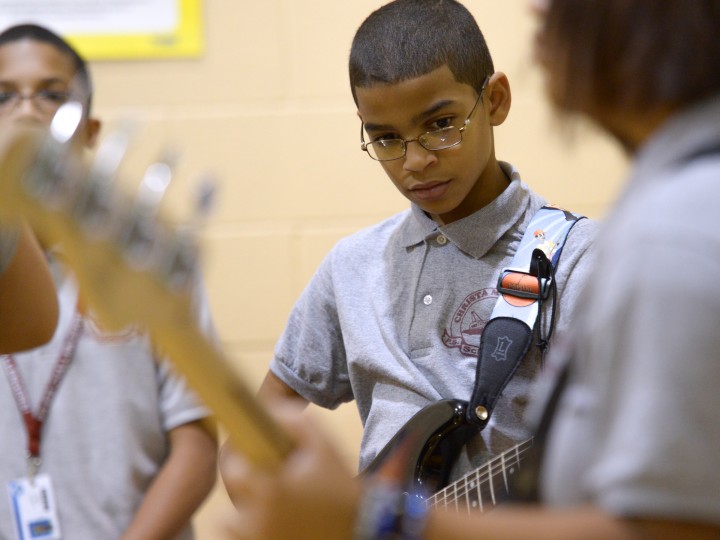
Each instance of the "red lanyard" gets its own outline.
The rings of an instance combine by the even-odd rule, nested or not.
[[[39,463],[42,426],[48,415],[50,405],[60,383],[73,357],[82,329],[82,316],[76,312],[69,332],[63,344],[61,351],[43,395],[36,415],[32,413],[29,397],[16,364],[15,358],[11,355],[2,356],[3,364],[11,389],[25,424],[28,437],[28,457],[35,466]]]

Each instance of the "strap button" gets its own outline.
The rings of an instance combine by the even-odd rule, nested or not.
[[[489,415],[488,411],[484,406],[480,405],[475,408],[475,413],[478,419],[484,421],[488,419]]]

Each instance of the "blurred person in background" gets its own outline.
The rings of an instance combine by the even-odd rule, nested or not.
[[[60,311],[57,331],[46,346],[0,358],[2,373],[0,380],[0,478],[8,487],[10,497],[0,501],[0,538],[27,537],[91,539],[192,539],[191,517],[212,489],[216,478],[216,435],[209,413],[155,351],[147,335],[134,328],[111,332],[103,328],[83,301],[80,287],[63,261],[63,245],[45,246],[56,287]],[[94,145],[101,124],[91,113],[92,84],[86,63],[66,41],[48,29],[27,23],[0,32],[0,129],[8,130],[19,124],[48,126],[58,108],[72,97],[83,96],[85,111],[71,151],[83,152]],[[202,289],[198,284],[195,301],[198,323],[211,337],[213,333],[209,311]]]

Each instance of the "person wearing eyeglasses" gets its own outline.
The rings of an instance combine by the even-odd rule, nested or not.
[[[405,539],[422,540],[708,540],[720,538],[720,394],[717,388],[720,377],[720,292],[711,279],[720,272],[720,230],[717,226],[717,204],[720,194],[720,4],[715,0],[582,0],[536,0],[531,3],[540,20],[535,49],[551,102],[562,112],[585,116],[625,148],[632,161],[628,180],[604,222],[597,241],[597,262],[570,331],[572,341],[562,353],[551,353],[535,399],[544,403],[542,388],[553,389],[538,432],[546,442],[537,462],[541,467],[517,486],[535,486],[537,499],[505,505],[489,513],[461,512],[439,506],[395,517],[393,503],[405,504],[402,491],[395,499],[383,498],[372,482],[353,482],[335,450],[301,417],[285,410],[278,416],[294,435],[296,446],[282,465],[272,471],[253,469],[239,456],[226,452],[221,467],[226,486],[233,495],[239,514],[228,517],[233,527],[227,537],[240,540],[273,539],[351,540]]]
[[[0,93],[0,114],[10,114],[27,100],[34,108],[43,114],[52,116],[63,103],[67,102],[69,95],[67,91],[48,88],[42,88],[35,92],[26,95],[19,92],[11,90]],[[60,83],[55,82],[56,85]]]
[[[508,266],[534,213],[547,202],[523,181],[517,168],[497,159],[493,131],[503,123],[511,110],[511,89],[506,74],[495,70],[486,42],[471,13],[455,0],[396,0],[375,11],[360,25],[352,44],[349,65],[351,91],[357,107],[361,152],[377,163],[410,204],[409,209],[340,241],[328,254],[292,310],[258,395],[270,402],[287,399],[331,409],[354,399],[364,426],[358,469],[364,471],[406,422],[425,407],[443,399],[469,400],[474,386],[480,337],[498,298],[496,287],[501,270]],[[529,385],[542,367],[542,352],[536,339],[495,406],[492,422],[457,456],[456,476],[526,439],[530,434],[522,418]],[[596,224],[590,220],[581,220],[570,233],[557,272],[557,299],[543,305],[539,333],[545,339],[554,320],[554,333],[561,333],[567,325],[590,262],[589,248]]]
[[[55,281],[60,312],[57,328],[48,345],[0,358],[0,477],[5,495],[0,498],[0,538],[148,539],[152,538],[193,539],[191,518],[215,483],[217,442],[210,414],[150,343],[148,336],[135,327],[112,332],[104,327],[84,301],[82,289],[63,260],[63,245],[44,246]],[[43,27],[27,23],[0,32],[0,130],[11,130],[17,126],[49,127],[55,113],[69,99],[82,102],[84,115],[69,151],[82,153],[93,145],[101,125],[91,110],[92,86],[86,62],[63,38]],[[208,306],[199,283],[195,296],[198,324],[212,338],[213,330]],[[109,287],[114,278],[111,273],[104,278]]]

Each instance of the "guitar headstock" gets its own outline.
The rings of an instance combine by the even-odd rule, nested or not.
[[[288,452],[291,446],[289,439],[269,418],[214,344],[205,339],[197,327],[191,303],[191,292],[198,273],[200,247],[197,231],[211,204],[213,190],[206,185],[200,191],[193,218],[182,224],[171,223],[160,211],[161,202],[171,177],[171,166],[165,162],[157,162],[148,167],[136,192],[131,195],[118,188],[118,170],[128,145],[129,134],[121,130],[109,135],[101,144],[91,162],[86,164],[74,137],[82,121],[83,109],[78,102],[68,102],[59,109],[47,130],[27,127],[0,134],[0,215],[26,219],[45,245],[59,244],[65,261],[75,274],[84,301],[103,325],[110,329],[120,329],[133,324],[147,331],[157,349],[169,358],[207,406],[212,409],[237,446],[259,465],[273,466]]]
[[[192,226],[172,224],[160,213],[160,203],[171,176],[169,164],[157,162],[148,168],[135,195],[118,190],[117,173],[128,145],[129,134],[121,130],[110,134],[101,144],[92,162],[87,165],[73,140],[82,118],[82,106],[74,101],[60,107],[45,134],[23,133],[15,140],[18,146],[32,148],[24,174],[20,175],[14,195],[33,228],[46,245],[60,243],[64,256],[76,274],[90,303],[95,306],[103,323],[112,328],[118,328],[134,322],[151,327],[156,321],[153,317],[166,317],[167,313],[156,313],[159,305],[147,305],[146,299],[154,297],[152,288],[163,288],[174,294],[176,302],[172,309],[189,308],[189,292],[198,264],[199,241]],[[147,309],[137,310],[144,303]]]

